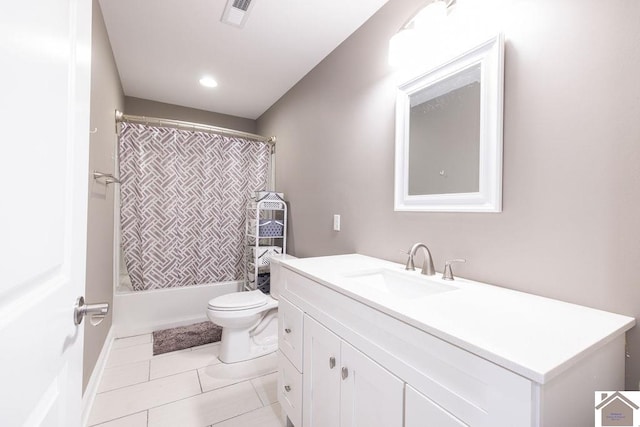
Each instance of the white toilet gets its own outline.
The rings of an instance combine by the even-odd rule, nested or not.
[[[279,263],[272,260],[271,271],[271,295],[267,295],[258,290],[243,292],[237,292],[224,295],[211,299],[208,304],[207,315],[212,322],[222,327],[222,333],[219,359],[225,363],[232,363],[252,359],[276,351],[278,343],[278,325],[277,318],[279,273],[280,267]],[[283,257],[294,258],[285,254]]]
[[[236,292],[216,297],[209,301],[207,312],[208,317],[213,323],[222,327],[222,333],[219,359],[225,363],[232,363],[250,359],[275,351],[277,347],[277,311],[278,301],[258,290],[244,292]]]

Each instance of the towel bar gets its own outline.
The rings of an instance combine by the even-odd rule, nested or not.
[[[93,178],[93,179],[106,185],[114,183],[120,183],[120,180],[111,174],[101,172],[97,171],[94,170],[92,174]],[[102,179],[105,181],[100,181]]]

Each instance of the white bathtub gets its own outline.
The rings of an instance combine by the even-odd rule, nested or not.
[[[210,299],[225,294],[239,291],[242,286],[241,280],[176,288],[134,292],[120,285],[114,295],[113,308],[113,325],[115,337],[123,337],[147,333],[157,330],[186,325],[203,321],[208,321],[206,314],[207,304]]]

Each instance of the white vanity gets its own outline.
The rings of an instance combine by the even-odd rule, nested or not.
[[[279,372],[278,397],[284,411],[294,427],[336,427],[355,426],[378,427],[458,427],[462,426],[503,427],[535,426],[562,427],[594,425],[594,390],[624,390],[625,332],[636,324],[633,318],[457,278],[453,282],[405,271],[402,265],[360,255],[338,256],[274,261],[280,294],[279,307]]]

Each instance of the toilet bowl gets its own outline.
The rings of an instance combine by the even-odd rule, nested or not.
[[[278,329],[277,312],[279,293],[281,269],[280,260],[296,258],[289,255],[279,255],[271,258],[271,294],[267,295],[258,290],[231,293],[214,298],[209,301],[207,312],[209,320],[223,328],[222,333],[219,358],[223,363],[232,363],[252,359],[276,351],[278,343]]]
[[[219,358],[223,363],[232,363],[252,359],[273,352],[277,349],[277,311],[278,301],[258,290],[244,292],[237,292],[216,297],[209,301],[207,315],[212,322],[222,327],[222,333]]]

